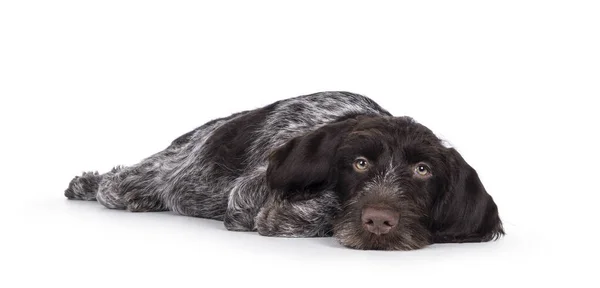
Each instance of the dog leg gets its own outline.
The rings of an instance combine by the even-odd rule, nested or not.
[[[71,200],[96,200],[96,194],[98,190],[99,184],[102,179],[102,175],[97,172],[84,172],[81,176],[77,176],[71,180],[68,187],[64,193],[65,197]]]
[[[237,178],[229,194],[227,210],[224,219],[224,224],[227,229],[233,231],[255,231],[255,218],[261,208],[267,199],[268,191],[265,177],[266,167],[263,169],[256,169],[253,174],[244,176]]]
[[[133,168],[115,167],[109,172],[101,175],[97,172],[85,172],[80,176],[75,177],[70,183],[64,194],[69,200],[97,200],[103,205],[109,208],[116,209],[127,209],[131,211],[162,211],[166,209],[160,200],[156,192],[152,189],[151,185],[153,174],[138,168]]]
[[[167,210],[158,189],[157,180],[157,170],[152,168],[152,163],[144,163],[133,167],[118,167],[103,175],[98,188],[98,192],[96,198],[100,203],[108,208],[117,209],[126,209],[133,212],[140,212],[163,211]]]
[[[332,191],[326,191],[317,197],[305,200],[293,201],[271,197],[266,205],[263,206],[256,218],[256,227],[260,235],[266,236],[289,237],[325,237],[333,235],[332,226],[332,219],[339,208],[339,203],[336,197]]]

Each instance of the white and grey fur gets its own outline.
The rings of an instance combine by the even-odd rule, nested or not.
[[[282,199],[267,186],[266,177],[269,155],[292,138],[311,132],[329,123],[354,115],[373,115],[390,116],[390,114],[369,98],[348,92],[323,92],[283,100],[261,108],[232,115],[228,117],[214,120],[180,137],[164,150],[153,155],[133,166],[115,168],[109,172],[101,175],[96,172],[88,172],[73,179],[64,195],[70,199],[96,200],[108,208],[135,211],[172,211],[182,215],[222,220],[227,229],[239,231],[257,231],[263,235],[296,237],[327,236],[332,234],[331,216],[340,209],[337,197],[327,190],[316,198],[293,202]],[[232,147],[227,147],[227,141],[245,141],[243,151],[226,151]],[[228,134],[231,129],[238,128],[251,130],[241,139],[235,139],[236,135]],[[229,154],[234,154],[244,159],[240,163],[229,165],[231,159],[222,159]]]

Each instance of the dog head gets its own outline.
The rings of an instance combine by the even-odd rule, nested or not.
[[[408,250],[421,248],[429,244],[443,242],[479,242],[493,240],[504,234],[497,207],[492,198],[486,191],[476,172],[455,149],[445,147],[432,131],[408,117],[359,116],[327,125],[305,135],[293,139],[272,153],[266,178],[271,188],[280,191],[289,199],[307,199],[322,191],[330,190],[335,191],[340,203],[339,212],[334,215],[333,234],[344,246],[359,249],[398,250]]]

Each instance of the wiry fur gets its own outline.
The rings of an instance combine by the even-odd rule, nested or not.
[[[347,92],[323,92],[283,100],[258,109],[242,112],[211,121],[176,139],[165,149],[130,167],[116,167],[107,173],[87,172],[73,179],[64,195],[70,199],[96,200],[108,208],[137,211],[159,211],[170,210],[182,215],[222,220],[227,229],[239,231],[258,231],[260,235],[293,237],[336,236],[342,244],[354,248],[403,250],[420,248],[438,239],[448,242],[461,242],[464,236],[490,238],[488,228],[483,229],[479,219],[461,221],[448,215],[449,206],[460,205],[454,196],[443,195],[415,196],[413,190],[420,189],[403,174],[407,163],[405,157],[395,162],[390,160],[385,168],[350,188],[343,186],[353,181],[344,181],[342,158],[355,156],[336,152],[347,148],[348,133],[362,131],[383,141],[400,137],[415,137],[409,133],[390,132],[383,128],[407,129],[404,122],[394,122],[392,115],[367,97]],[[370,201],[386,204],[400,211],[402,216],[397,229],[385,238],[375,238],[357,224],[362,206]],[[486,225],[495,225],[492,235],[503,233],[499,219],[476,215],[488,219]],[[454,221],[450,226],[446,220],[435,221],[429,218],[436,213]],[[380,127],[357,129],[360,125],[384,125]],[[485,195],[476,194],[480,201],[488,200]],[[469,217],[463,208],[460,217]],[[376,119],[377,124],[367,119]]]
[[[274,193],[269,201],[259,213],[257,217],[257,229],[260,234],[266,236],[300,237],[313,236],[319,237],[332,236],[333,232],[333,217],[338,213],[340,204],[338,199],[334,191],[328,190],[323,192],[319,196],[295,201],[281,198],[279,193]]]
[[[76,176],[70,183],[68,188],[64,193],[66,197],[70,199],[91,200],[96,200],[96,193],[93,193],[98,190],[99,183],[102,178],[98,172],[85,172],[80,176]]]
[[[422,216],[427,212],[424,201],[415,201],[409,198],[400,181],[395,164],[391,160],[386,170],[376,173],[371,181],[367,182],[357,195],[345,204],[336,224],[335,235],[343,245],[354,248],[361,249],[406,250],[417,249],[429,244],[430,232],[420,222]],[[357,222],[360,218],[362,207],[368,204],[390,206],[395,210],[402,211],[395,232],[384,235],[375,235],[363,229],[357,229]]]
[[[257,110],[238,113],[228,117],[214,120],[180,137],[164,150],[131,167],[118,167],[101,176],[96,172],[88,172],[72,180],[65,194],[69,199],[95,199],[108,208],[136,211],[153,211],[170,210],[183,215],[223,220],[228,230],[256,230],[254,219],[266,200],[269,191],[265,177],[269,156],[272,151],[294,137],[299,136],[341,118],[357,114],[390,115],[370,99],[356,94],[341,92],[324,92],[287,99]],[[233,128],[241,130],[249,129],[247,142],[233,144],[245,148],[242,154],[243,159],[241,167],[229,167],[222,158],[234,155],[224,155],[231,140],[226,133]],[[255,120],[251,124],[245,120]]]

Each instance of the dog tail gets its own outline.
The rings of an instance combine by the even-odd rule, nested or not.
[[[68,187],[63,194],[69,199],[80,200],[96,200],[96,195],[98,191],[100,181],[102,180],[102,176],[97,172],[84,172],[81,176],[77,176],[71,180]]]

